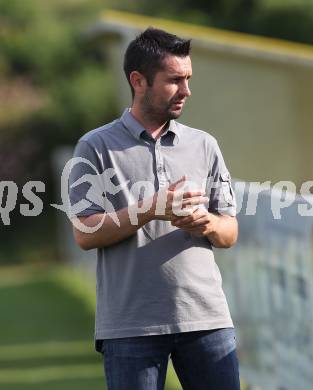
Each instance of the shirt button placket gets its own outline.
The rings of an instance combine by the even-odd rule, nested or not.
[[[155,146],[156,156],[156,165],[157,175],[159,183],[159,188],[165,187],[167,183],[167,181],[165,175],[164,168],[163,159],[160,146],[160,142],[161,138],[159,138],[156,142]]]

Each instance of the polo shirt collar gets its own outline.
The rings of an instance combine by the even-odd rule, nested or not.
[[[144,127],[137,121],[131,113],[131,109],[130,108],[126,108],[123,113],[121,117],[121,120],[125,127],[132,133],[135,138],[139,141],[140,139],[141,134],[146,131]],[[162,136],[167,133],[170,132],[174,133],[176,137],[176,142],[173,143],[177,144],[180,136],[179,129],[179,128],[175,120],[170,120],[168,125]]]
[[[134,117],[130,112],[130,108],[126,108],[123,113],[121,117],[121,120],[124,125],[132,134],[137,140],[140,140],[140,136],[145,130],[145,129]]]

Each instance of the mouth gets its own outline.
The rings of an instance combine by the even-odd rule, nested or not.
[[[172,105],[178,108],[180,108],[184,105],[185,101],[175,101],[177,102],[173,102]]]

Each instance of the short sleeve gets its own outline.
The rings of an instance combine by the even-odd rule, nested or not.
[[[88,216],[97,213],[102,213],[105,211],[104,206],[104,191],[103,184],[101,181],[101,174],[103,170],[100,156],[94,148],[86,141],[79,141],[75,148],[73,156],[71,172],[69,178],[69,195],[71,206],[71,214],[78,216]]]
[[[218,213],[222,215],[236,216],[236,201],[234,191],[232,187],[230,174],[225,164],[222,154],[218,145],[215,139],[212,146],[213,148],[213,152],[211,155],[211,161],[206,191],[209,198],[209,203],[208,210],[214,213]]]

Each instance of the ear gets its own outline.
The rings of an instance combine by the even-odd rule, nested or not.
[[[144,93],[146,88],[147,83],[145,78],[141,73],[137,71],[134,71],[130,73],[130,82],[135,91],[135,95],[136,94],[140,95]]]

